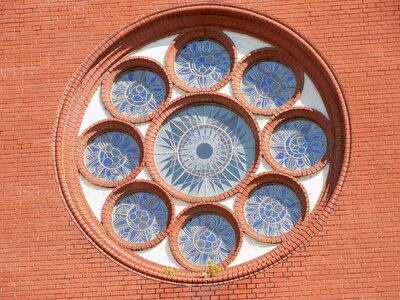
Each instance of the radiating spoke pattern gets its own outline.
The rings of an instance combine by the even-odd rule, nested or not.
[[[148,192],[135,192],[121,199],[115,206],[112,213],[112,225],[116,233],[124,240],[133,244],[137,244],[149,242],[155,238],[166,228],[168,220],[168,210],[163,200],[156,195]]]
[[[289,121],[277,128],[272,135],[270,143],[270,151],[272,156],[280,165],[289,170],[303,170],[311,167],[317,164],[323,157],[327,149],[327,140],[324,132],[321,127],[312,121],[301,119],[296,119],[298,120]]]
[[[111,182],[116,181],[128,176],[135,168],[139,164],[140,158],[140,149],[136,141],[128,134],[116,131],[112,131],[101,134],[97,136],[89,142],[85,150],[84,159],[86,167],[91,174],[98,179]]]
[[[274,237],[282,235],[290,231],[296,224],[299,220],[301,215],[301,205],[297,196],[291,189],[283,185],[275,184],[262,186],[250,194],[249,198],[245,201],[245,218],[247,222],[253,230],[262,235],[267,236]]]
[[[220,82],[228,73],[231,63],[230,57],[228,52],[222,45],[215,41],[206,39],[201,40],[195,40],[185,45],[178,53],[175,60],[175,70],[177,75],[180,80],[189,86],[195,88],[205,88],[210,87]]]
[[[231,253],[235,247],[236,237],[234,230],[231,224],[221,216],[210,214],[202,214],[194,217],[188,220],[180,231],[178,238],[179,249],[183,256],[192,263],[199,266],[206,266],[210,260],[215,263],[219,263],[225,260]]]
[[[111,96],[112,102],[116,109],[123,114],[129,117],[136,118],[142,118],[148,116],[158,108],[166,98],[166,87],[164,82],[158,74],[148,69],[134,69],[124,73],[116,79],[112,87]]]
[[[198,197],[218,195],[231,189],[245,177],[255,160],[255,140],[249,125],[239,116],[229,109],[214,105],[203,105],[190,107],[177,112],[163,124],[157,137],[154,150],[156,166],[162,178],[174,189],[184,194]]]
[[[273,61],[262,61],[250,67],[245,73],[242,79],[242,93],[246,101],[254,107],[260,109],[274,109],[283,105],[293,97],[296,89],[296,78],[292,70],[283,64]]]

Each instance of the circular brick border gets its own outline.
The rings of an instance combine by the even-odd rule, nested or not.
[[[293,235],[300,231],[301,225],[305,220],[309,209],[309,202],[306,190],[296,178],[275,172],[270,172],[260,173],[256,178],[253,179],[245,189],[237,198],[235,202],[235,212],[241,226],[249,236],[259,241],[267,243],[280,243],[288,239]],[[279,184],[287,187],[294,191],[300,201],[302,214],[300,219],[291,231],[279,236],[266,236],[259,233],[252,229],[252,228],[248,223],[244,215],[244,209],[246,201],[251,193],[264,185],[268,185],[269,184]]]
[[[194,29],[180,35],[172,42],[167,51],[165,58],[165,67],[171,79],[176,86],[185,91],[190,92],[209,92],[218,90],[228,83],[231,77],[237,61],[237,52],[235,46],[228,36],[219,31],[209,28],[203,28],[201,29]],[[204,88],[194,88],[181,81],[177,75],[175,69],[175,59],[177,54],[182,47],[191,42],[200,39],[210,39],[219,43],[228,51],[231,62],[230,68],[227,74],[223,77],[221,81],[210,87]]]
[[[300,64],[289,54],[281,50],[261,49],[249,53],[238,63],[233,76],[233,90],[235,95],[248,110],[256,114],[271,115],[278,113],[291,107],[299,98],[303,89],[304,81],[304,73]],[[290,68],[296,77],[296,89],[291,99],[281,106],[273,109],[261,109],[253,106],[243,96],[241,88],[242,79],[247,70],[251,68],[255,64],[265,60],[278,62]]]
[[[135,180],[117,188],[109,195],[102,209],[101,218],[103,226],[111,238],[115,240],[119,244],[124,247],[133,250],[144,250],[155,246],[163,240],[169,232],[170,228],[175,216],[175,209],[171,197],[165,191],[155,184],[150,181],[144,180]],[[112,212],[115,206],[120,199],[134,192],[148,192],[156,195],[164,201],[168,211],[168,219],[166,228],[155,238],[145,243],[135,244],[130,243],[122,239],[115,231],[112,225]]]
[[[178,263],[189,270],[200,272],[206,272],[208,269],[207,265],[203,267],[195,265],[183,256],[179,248],[179,244],[178,240],[180,231],[188,220],[194,217],[205,214],[212,214],[220,216],[230,223],[235,232],[236,238],[235,246],[233,250],[225,260],[218,264],[219,266],[226,267],[235,259],[239,252],[243,239],[243,235],[240,229],[238,221],[234,214],[225,207],[219,204],[195,204],[183,210],[177,217],[170,235],[169,243],[172,254]]]
[[[322,169],[329,161],[333,151],[334,143],[333,133],[328,119],[321,113],[313,109],[303,107],[305,108],[294,108],[283,112],[271,118],[266,125],[262,133],[262,149],[263,155],[269,165],[274,169],[280,172],[297,177],[310,175],[315,173]],[[270,150],[270,140],[273,133],[281,124],[294,120],[296,119],[305,119],[313,122],[320,126],[325,134],[327,141],[327,148],[325,153],[321,160],[315,165],[303,170],[290,170],[283,167],[272,157]]]
[[[206,202],[215,202],[220,201],[228,197],[233,195],[243,189],[251,179],[260,164],[261,158],[261,154],[260,131],[254,116],[241,107],[237,101],[225,95],[214,93],[206,93],[202,94],[188,94],[181,97],[170,103],[165,110],[160,113],[159,117],[152,122],[146,134],[145,149],[146,154],[145,159],[148,170],[154,180],[171,194],[175,197],[185,201],[193,203]],[[255,141],[255,151],[254,162],[245,176],[238,184],[226,192],[210,197],[196,197],[185,194],[176,190],[165,181],[160,174],[157,168],[154,157],[154,148],[157,136],[165,121],[176,113],[188,107],[206,104],[220,106],[229,109],[240,116],[246,121],[253,133]]]
[[[83,62],[68,82],[62,97],[55,122],[53,140],[53,162],[60,194],[72,219],[84,235],[101,251],[116,263],[145,277],[187,285],[206,284],[216,284],[238,280],[265,271],[286,259],[293,253],[298,250],[322,229],[331,212],[335,209],[335,203],[344,184],[350,162],[351,146],[351,130],[349,112],[346,104],[344,92],[333,69],[321,53],[300,34],[281,21],[274,18],[241,8],[220,4],[200,4],[176,7],[155,13],[126,26],[99,45]],[[144,259],[120,246],[107,235],[98,221],[92,214],[81,189],[77,168],[74,164],[74,143],[86,108],[92,96],[99,86],[105,70],[109,69],[120,59],[131,54],[135,50],[158,39],[174,34],[184,28],[197,28],[205,24],[240,32],[271,43],[287,51],[302,63],[305,71],[312,79],[323,99],[331,120],[335,143],[328,176],[329,187],[325,186],[317,203],[304,227],[303,231],[278,245],[273,251],[248,262],[228,268],[217,277],[205,279],[189,272],[181,271],[175,277],[166,273],[163,266]]]
[[[122,120],[134,123],[142,123],[151,120],[157,111],[162,110],[162,107],[167,103],[171,96],[172,92],[172,84],[169,79],[162,65],[155,61],[148,58],[140,57],[135,57],[124,60],[113,68],[107,73],[102,85],[102,99],[105,106],[110,113],[115,117]],[[164,83],[166,90],[166,95],[163,101],[159,107],[152,113],[147,116],[139,118],[134,118],[126,115],[120,112],[114,105],[111,98],[111,92],[114,81],[121,75],[132,69],[148,69],[154,72],[161,77]]]
[[[118,185],[121,185],[135,178],[141,171],[144,165],[144,153],[143,136],[139,131],[128,123],[115,119],[108,119],[97,122],[84,131],[81,136],[77,138],[76,143],[75,161],[80,173],[90,182],[93,184],[104,187],[114,187]],[[84,156],[87,144],[98,135],[111,131],[115,131],[127,133],[135,140],[139,147],[141,155],[138,164],[127,177],[121,179],[116,181],[107,181],[99,179],[91,174],[84,163]]]

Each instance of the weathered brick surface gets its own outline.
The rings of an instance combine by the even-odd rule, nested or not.
[[[345,184],[333,210],[322,230],[307,245],[284,262],[255,276],[232,284],[217,286],[185,287],[163,283],[142,277],[116,264],[98,250],[80,231],[66,209],[57,184],[52,159],[52,137],[60,98],[70,77],[87,55],[104,39],[135,19],[188,1],[5,1],[0,2],[0,210],[0,298],[40,299],[97,298],[156,299],[245,299],[288,298],[332,299],[345,298],[373,298],[400,299],[400,203],[399,199],[400,187],[400,79],[399,63],[400,53],[400,9],[398,1],[324,1],[320,0],[260,2],[256,1],[240,1],[240,5],[279,18],[301,33],[324,54],[334,69],[346,93],[352,127],[352,151],[351,162]],[[228,4],[232,1],[212,1]]]

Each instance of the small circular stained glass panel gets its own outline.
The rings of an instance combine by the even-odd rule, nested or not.
[[[253,230],[262,235],[274,237],[282,235],[290,231],[294,227],[301,217],[301,205],[298,197],[291,189],[283,185],[275,184],[270,185],[265,185],[252,192],[246,201],[244,211],[246,221]]]
[[[84,155],[84,162],[86,167],[91,174],[98,179],[110,182],[116,181],[126,177],[138,166],[140,159],[140,149],[137,143],[131,135],[121,132],[113,131],[100,134],[91,140],[86,147]]]
[[[242,93],[246,101],[252,106],[258,109],[274,109],[283,105],[293,97],[296,90],[296,86],[297,84],[295,75],[291,69],[281,63],[273,61],[262,61],[251,66],[245,73],[242,79],[242,85],[241,87]]]
[[[190,42],[180,49],[176,56],[175,63],[175,70],[177,75],[180,80],[189,86],[195,88],[208,88],[218,83],[228,74],[231,64],[229,53],[223,46],[214,40],[204,39]]]
[[[134,69],[126,72],[119,76],[115,81],[112,87],[111,94],[112,103],[119,112],[126,116],[134,118],[142,118],[146,117],[155,111],[162,103],[166,97],[166,87],[164,82],[158,74],[148,69]]]
[[[236,234],[231,224],[221,216],[210,214],[204,214],[193,217],[186,222],[180,232],[178,237],[179,249],[182,255],[190,262],[198,266],[206,266],[211,262],[217,264],[222,262],[231,254],[234,249],[236,241]]]
[[[299,119],[295,120],[289,121],[278,127],[272,134],[270,142],[270,151],[273,158],[283,167],[289,170],[305,170],[317,164],[323,157],[327,149],[327,139],[325,133],[319,125],[311,121],[303,119]]]
[[[214,105],[204,105],[191,107],[180,111],[175,114],[163,124],[157,137],[154,150],[156,166],[162,178],[177,191],[187,195],[198,197],[213,196],[223,193],[231,189],[244,178],[255,160],[255,140],[249,125],[238,115],[229,109]]]
[[[112,213],[112,225],[116,233],[124,240],[133,244],[139,244],[149,242],[155,238],[166,228],[169,217],[168,210],[163,200],[155,194],[146,192],[135,192],[121,199],[115,206]]]

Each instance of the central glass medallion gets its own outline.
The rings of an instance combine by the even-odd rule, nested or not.
[[[252,131],[246,121],[232,110],[216,105],[197,105],[177,112],[163,124],[157,137],[155,145],[155,160],[157,168],[162,178],[172,187],[180,193],[196,197],[211,197],[228,191],[243,179],[251,167],[255,159],[255,141]]]

